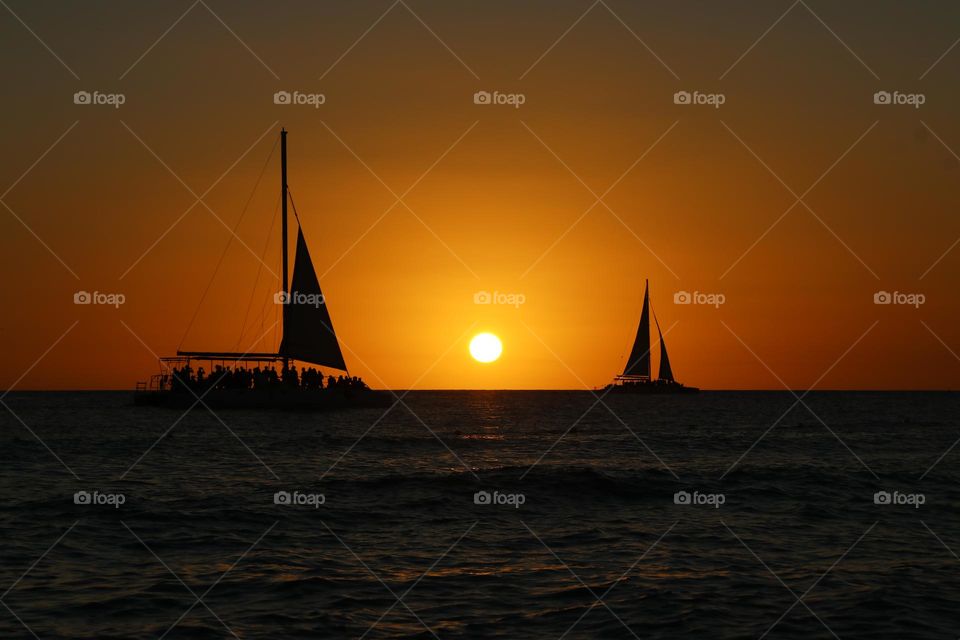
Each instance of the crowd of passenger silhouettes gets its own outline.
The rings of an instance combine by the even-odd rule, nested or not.
[[[173,391],[205,391],[211,388],[218,389],[298,389],[302,390],[341,389],[368,389],[367,385],[357,376],[328,376],[325,384],[323,373],[314,368],[305,369],[298,373],[296,366],[282,367],[279,372],[273,367],[255,367],[251,369],[242,366],[234,368],[216,365],[213,371],[208,374],[202,366],[195,371],[188,363],[180,368],[173,368],[170,375],[164,375],[163,387],[168,383]]]

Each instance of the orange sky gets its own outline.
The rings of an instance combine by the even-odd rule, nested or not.
[[[0,185],[0,240],[4,257],[1,389],[129,388],[158,369],[154,357],[185,349],[246,350],[272,319],[273,276],[262,272],[244,337],[242,323],[266,240],[265,263],[279,271],[278,226],[268,238],[280,186],[275,153],[185,342],[180,343],[282,125],[290,131],[290,184],[350,370],[380,388],[579,388],[603,385],[622,369],[638,320],[645,277],[679,380],[705,388],[956,388],[960,382],[957,282],[960,266],[960,218],[960,124],[957,119],[960,46],[937,61],[958,37],[956,6],[873,2],[796,5],[760,42],[756,41],[792,4],[757,2],[608,3],[609,9],[586,2],[456,3],[415,0],[402,5],[295,2],[278,7],[214,2],[196,6],[161,39],[191,3],[83,3],[52,13],[20,0],[9,5],[55,54],[51,54],[11,13],[0,14],[1,69],[6,87]],[[501,336],[505,354],[495,364],[472,362],[466,342],[480,330]],[[76,290],[123,293],[121,308],[72,304]],[[321,107],[273,104],[278,89],[326,95]],[[124,94],[122,107],[73,104],[78,90]],[[478,90],[524,94],[522,107],[473,104]],[[922,306],[874,305],[876,291],[923,293]],[[722,107],[674,104],[680,90],[724,94]],[[873,104],[879,90],[924,94],[923,106]],[[677,291],[721,293],[723,306],[673,304]],[[478,290],[523,295],[522,306],[474,304]],[[179,217],[230,168],[199,205]],[[256,349],[276,348],[272,332]]]

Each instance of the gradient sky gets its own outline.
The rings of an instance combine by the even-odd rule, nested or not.
[[[279,273],[278,227],[268,236],[278,198],[277,153],[238,223],[282,124],[290,131],[290,184],[350,370],[380,388],[579,388],[603,385],[622,369],[637,324],[645,277],[680,381],[706,388],[957,388],[960,375],[957,281],[960,271],[960,151],[960,45],[960,8],[955,2],[685,2],[561,1],[179,2],[8,2],[0,11],[0,71],[4,85],[0,195],[0,240],[3,257],[0,388],[129,388],[158,370],[155,357],[184,349],[274,350],[275,334],[253,343],[274,321],[276,280],[262,267],[254,253]],[[493,331],[504,340],[504,356],[493,365],[472,362],[466,343],[478,331]],[[77,290],[123,293],[121,308],[73,305]],[[272,103],[276,90],[325,94],[320,109]],[[125,94],[121,108],[73,104],[78,90]],[[473,104],[478,90],[525,94],[521,108]],[[673,104],[675,91],[725,94],[722,108]],[[921,108],[873,104],[879,90],[924,94]],[[923,293],[923,306],[874,305],[876,291]],[[673,304],[677,291],[723,293],[722,307]],[[523,294],[523,306],[476,305],[477,291]],[[235,226],[237,231],[203,305],[199,303]]]

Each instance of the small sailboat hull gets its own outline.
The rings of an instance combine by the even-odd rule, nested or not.
[[[195,395],[186,391],[137,391],[133,400],[137,406],[163,407],[186,410],[196,405],[203,409],[203,405],[215,410],[327,411],[360,408],[385,408],[391,405],[392,395],[388,392],[365,389],[335,389],[309,390],[271,389],[258,391],[254,389],[217,389]],[[202,401],[202,406],[198,400],[198,395]]]
[[[654,381],[638,383],[609,384],[604,388],[604,392],[623,394],[650,395],[683,394],[699,393],[700,389],[696,387],[687,386],[676,382]]]

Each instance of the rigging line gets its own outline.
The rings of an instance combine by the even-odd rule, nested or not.
[[[241,332],[237,342],[236,347],[239,349],[246,331],[247,322],[252,304],[254,298],[257,290],[257,286],[265,263],[264,259],[269,248],[270,241],[279,211],[281,196],[278,196],[273,218],[270,227],[266,236],[264,246],[261,253],[257,272],[241,327]]]
[[[233,239],[236,235],[236,231],[243,219],[256,192],[258,186],[261,181],[267,167],[277,147],[278,138],[275,142],[261,170],[253,189],[242,210],[240,216],[231,233],[216,265],[214,272],[203,293],[184,334],[178,346],[178,350],[183,345],[198,315],[204,301],[209,292]]]
[[[298,224],[298,226],[302,227],[302,224],[299,218],[297,210],[295,203],[293,199],[292,192],[288,187],[288,195],[291,204],[293,208],[293,212],[296,220]]]

